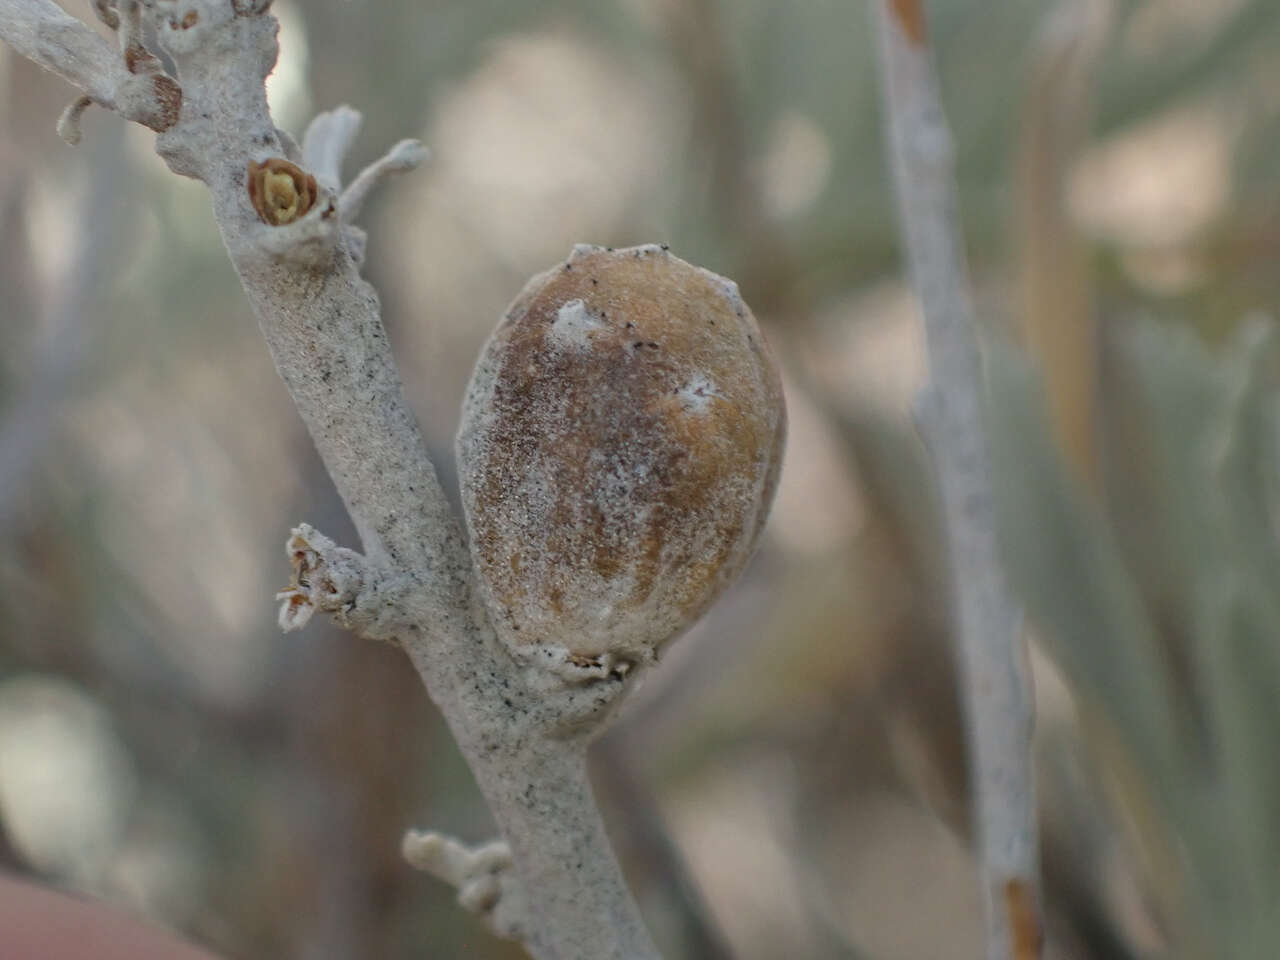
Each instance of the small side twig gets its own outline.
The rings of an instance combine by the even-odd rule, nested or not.
[[[339,625],[369,639],[391,640],[408,628],[411,616],[408,608],[413,581],[372,563],[356,551],[340,547],[306,523],[293,530],[285,548],[293,567],[293,576],[289,585],[275,595],[281,606],[278,620],[283,631],[302,629],[316,611],[330,613]]]
[[[308,126],[301,144],[302,164],[313,172],[317,179],[328,184],[336,190],[341,182],[341,165],[351,148],[362,125],[362,115],[356,110],[344,104],[331,110],[317,114]]]
[[[457,888],[459,905],[481,916],[497,936],[525,942],[531,936],[524,893],[514,869],[509,844],[497,839],[471,849],[453,838],[435,832],[410,830],[403,839],[402,853],[408,863]]]
[[[427,158],[428,152],[418,140],[406,139],[398,142],[382,157],[365,168],[342,193],[339,203],[340,215],[345,223],[359,214],[367,197],[378,184],[389,175],[414,169]]]
[[[85,94],[74,99],[64,110],[57,122],[56,128],[59,135],[69,146],[77,146],[82,138],[81,123],[84,112],[93,104],[93,100]]]
[[[982,873],[988,960],[1038,960],[1042,948],[1031,736],[1033,715],[1026,659],[1017,634],[1020,615],[1001,568],[981,398],[981,367],[959,224],[951,141],[930,56],[925,15],[920,0],[878,0],[880,63],[892,169],[910,271],[923,314],[932,381],[922,405],[922,429],[937,471],[952,568],[959,670],[965,708],[978,853]]]
[[[136,70],[137,62],[130,63],[127,53],[123,55],[83,23],[68,14],[50,0],[0,0],[0,38],[11,45],[21,54],[75,86],[93,102],[157,131],[168,130],[178,121],[183,94],[176,81],[162,72],[148,53],[148,69]],[[114,11],[104,6],[98,11],[101,18],[119,20]],[[68,131],[75,131],[73,123],[64,127]]]

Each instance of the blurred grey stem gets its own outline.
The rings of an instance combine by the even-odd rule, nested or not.
[[[1033,710],[1025,652],[1017,636],[1021,616],[1001,569],[987,443],[982,418],[982,374],[960,230],[951,140],[930,55],[922,0],[877,0],[883,101],[888,131],[889,155],[907,257],[924,320],[931,380],[922,404],[921,426],[938,476],[951,564],[959,673],[966,718],[971,787],[985,911],[988,960],[1034,960],[1041,955],[1042,940],[1031,741]]]
[[[633,885],[641,902],[651,902],[660,907],[683,948],[676,955],[708,960],[733,960],[728,945],[683,858],[667,829],[652,791],[636,770],[634,760],[645,749],[642,743],[631,744],[626,737],[628,725],[612,730],[600,748],[592,751],[590,766],[597,793],[620,814],[615,836],[615,845],[625,861],[638,863],[641,880]]]
[[[0,424],[0,539],[9,539],[31,519],[23,514],[32,505],[23,501],[23,494],[29,487],[29,479],[55,436],[62,411],[76,398],[82,375],[98,341],[102,324],[93,322],[94,298],[105,295],[111,276],[113,254],[120,238],[112,236],[112,209],[122,200],[119,182],[125,171],[123,125],[105,125],[100,139],[87,158],[88,173],[78,213],[80,228],[70,232],[69,248],[58,280],[44,296],[42,324],[26,366],[30,372],[20,398],[9,408]]]

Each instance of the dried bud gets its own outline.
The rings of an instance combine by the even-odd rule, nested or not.
[[[761,530],[779,478],[786,415],[778,371],[753,317],[732,282],[680,260],[656,245],[620,250],[578,246],[567,262],[529,282],[489,341],[469,385],[458,442],[463,501],[481,593],[499,636],[516,654],[552,656],[556,662],[590,671],[651,660],[662,645],[691,625],[745,566]]]
[[[309,211],[317,199],[318,190],[315,177],[284,158],[273,157],[261,163],[251,162],[248,169],[248,189],[252,205],[262,221],[272,226],[286,225],[299,219]]]

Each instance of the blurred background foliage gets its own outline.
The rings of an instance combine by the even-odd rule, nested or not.
[[[412,400],[449,488],[460,394],[483,339],[523,281],[580,242],[656,242],[739,281],[785,366],[792,429],[788,458],[768,537],[744,582],[654,671],[595,755],[595,782],[630,879],[669,958],[971,958],[979,955],[978,894],[967,839],[963,742],[946,633],[945,565],[926,464],[909,413],[924,372],[917,315],[903,280],[883,151],[868,10],[834,0],[277,1],[283,53],[270,89],[281,125],[298,133],[314,111],[350,101],[367,117],[354,168],[406,134],[430,144],[432,163],[381,191],[369,213],[370,266]],[[1280,948],[1280,556],[1277,540],[1277,356],[1271,315],[1280,294],[1280,5],[1271,0],[934,0],[928,6],[958,158],[973,278],[987,337],[995,473],[1010,576],[1025,601],[1036,696],[1049,958],[1272,958]],[[519,957],[397,856],[404,827],[430,825],[479,841],[493,829],[466,769],[406,661],[390,647],[358,643],[322,624],[281,637],[270,596],[288,572],[281,544],[302,518],[354,546],[354,534],[277,377],[222,250],[200,185],[172,177],[152,152],[151,134],[91,111],[82,147],[66,150],[53,131],[69,89],[0,48],[0,866],[122,902],[235,958]]]

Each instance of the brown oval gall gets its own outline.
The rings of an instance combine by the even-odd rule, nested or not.
[[[568,261],[528,282],[482,352],[466,396],[457,446],[463,502],[479,586],[496,630],[511,650],[589,671],[612,670],[652,659],[665,643],[691,625],[744,567],[758,539],[777,484],[785,432],[785,408],[776,364],[735,284],[652,246],[615,250],[578,246]]]

